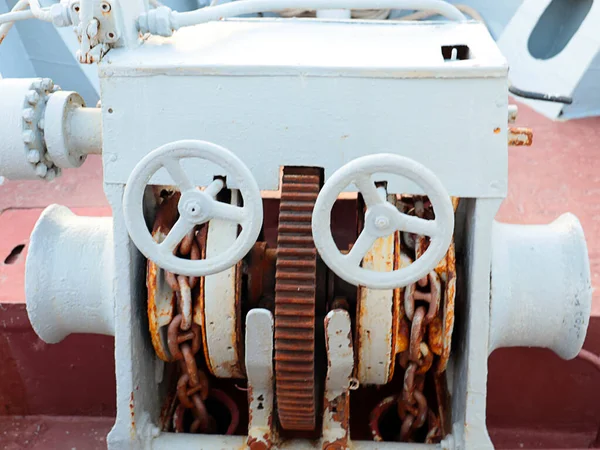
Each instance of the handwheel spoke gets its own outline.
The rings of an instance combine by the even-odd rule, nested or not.
[[[438,223],[434,220],[429,220],[405,214],[398,212],[397,227],[399,230],[419,235],[433,237],[438,234]]]
[[[194,188],[194,186],[181,166],[179,159],[171,158],[166,158],[163,163],[163,165],[173,180],[180,189],[181,192],[183,192]]]
[[[163,241],[159,245],[162,250],[167,249],[171,254],[191,229],[195,225],[182,218],[179,218]]]
[[[245,215],[244,208],[220,202],[215,202],[212,206],[212,217],[225,220],[231,221],[240,224],[244,221]]]
[[[359,265],[366,254],[370,250],[377,238],[377,236],[371,234],[363,230],[352,247],[349,253],[345,257],[348,262],[354,266]]]
[[[212,183],[205,188],[204,192],[211,196],[211,197],[215,198],[219,192],[223,189],[224,185],[224,181],[221,179],[215,179]]]
[[[369,175],[363,175],[355,179],[354,183],[360,192],[367,206],[368,207],[385,202],[385,199],[382,199],[379,193],[375,184]]]

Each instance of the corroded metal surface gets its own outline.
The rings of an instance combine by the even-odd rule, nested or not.
[[[149,259],[147,265],[146,283],[148,294],[148,301],[147,310],[150,334],[153,346],[158,357],[164,361],[170,361],[166,340],[166,334],[164,328],[172,321],[177,296],[165,278],[165,272]],[[177,219],[177,206],[179,199],[179,192],[163,199],[162,206],[158,208],[152,232],[153,237],[157,242],[161,242]]]
[[[310,168],[299,168],[285,167],[283,175],[278,232],[275,295],[275,371],[277,406],[281,427],[286,430],[314,430],[318,408],[315,382],[315,318],[317,271],[317,254],[312,237],[311,228],[312,213],[322,182],[320,169]]]
[[[450,354],[452,341],[452,333],[454,328],[455,314],[456,280],[456,268],[455,245],[453,241],[445,257],[435,270],[438,274],[445,285],[444,301],[441,310],[441,316],[436,317],[430,326],[429,333],[435,336],[430,345],[434,344],[434,353],[440,356],[436,368],[436,373],[440,374],[446,370]],[[441,326],[441,340],[442,344],[441,353],[437,353],[437,347],[439,344],[438,334]]]
[[[373,409],[370,424],[371,433],[375,440],[392,440],[408,442],[438,443],[449,431],[449,402],[445,371],[451,347],[451,339],[454,322],[455,285],[456,277],[454,244],[452,242],[445,256],[433,271],[426,276],[396,293],[398,305],[394,305],[395,324],[394,335],[394,353],[399,356],[397,362],[404,370],[401,393],[386,397]],[[403,232],[395,263],[401,266],[409,264],[423,255],[429,246],[429,238]],[[430,201],[424,196],[407,196],[400,199],[399,206],[404,213],[432,220],[434,216]],[[399,421],[397,427],[390,427],[389,418],[392,414]],[[458,199],[452,198],[454,212],[458,206]]]
[[[530,128],[518,127],[510,127],[508,131],[508,146],[531,146],[533,143],[533,132]]]
[[[374,384],[381,385],[385,384],[390,380],[393,373],[394,347],[394,327],[398,322],[396,297],[400,289],[371,289],[364,286],[357,286],[356,330],[357,377],[361,384]],[[399,268],[397,263],[399,243],[399,233],[396,232],[388,236],[378,238],[363,258],[362,267],[372,270],[389,272]],[[388,196],[388,202],[395,203],[395,196]],[[385,188],[379,187],[380,193],[385,199]],[[361,215],[359,234],[362,230],[364,219]]]
[[[354,353],[353,348],[350,316],[346,309],[338,308],[329,312],[324,321],[325,335],[328,363],[324,397],[323,427],[322,434],[322,450],[344,450],[348,448],[349,441],[350,399],[350,389],[358,387],[357,379],[352,379],[352,373],[354,369]]]

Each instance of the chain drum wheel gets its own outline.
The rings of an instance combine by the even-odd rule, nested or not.
[[[285,430],[308,431],[315,429],[318,406],[317,393],[315,382],[315,326],[317,263],[317,254],[311,231],[311,222],[314,206],[322,184],[321,170],[316,168],[285,167],[283,175],[278,231],[275,297],[275,372],[276,394],[280,425]]]

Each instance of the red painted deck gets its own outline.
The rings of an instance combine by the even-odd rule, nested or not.
[[[38,182],[6,182],[0,191],[0,298],[0,449],[105,449],[105,436],[112,423],[115,407],[113,347],[112,338],[87,335],[71,336],[60,344],[46,345],[36,337],[28,322],[24,306],[23,272],[29,234],[42,208],[54,202],[71,207],[79,214],[101,215],[111,214],[102,190],[102,170],[100,158],[91,156],[81,169],[65,171],[64,176],[50,184]],[[548,351],[531,349],[507,349],[494,352],[489,362],[488,424],[494,441],[499,448],[585,448],[594,436],[600,419],[600,374],[583,361],[562,361]],[[600,142],[600,118],[563,123],[549,121],[521,105],[518,125],[534,128],[534,145],[529,148],[511,148],[510,153],[509,195],[499,214],[499,220],[517,223],[547,223],[567,211],[574,212],[581,221],[587,237],[594,287],[600,286],[600,158],[596,155]],[[600,290],[596,289],[591,325],[585,347],[600,354]],[[10,265],[1,263],[18,245],[25,245],[24,251],[15,255]]]

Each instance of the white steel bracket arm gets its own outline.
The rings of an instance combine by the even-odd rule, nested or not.
[[[376,9],[421,10],[433,11],[451,20],[462,21],[466,20],[465,16],[454,6],[441,0],[295,0],[243,0],[181,13],[171,10],[167,7],[160,7],[149,11],[138,18],[138,27],[141,32],[169,36],[176,30],[180,28],[242,15],[264,12],[278,11],[286,9],[328,10],[351,9],[355,10]]]
[[[238,157],[228,150],[213,143],[196,140],[183,140],[167,144],[151,152],[139,162],[130,175],[123,195],[123,208],[126,224],[130,237],[141,252],[163,269],[182,275],[191,276],[203,276],[215,274],[231,267],[243,258],[255,243],[261,230],[263,217],[262,202],[259,188],[251,172]],[[153,175],[161,168],[165,168],[181,192],[178,208],[180,217],[162,242],[158,243],[152,237],[147,227],[143,212],[143,197],[145,189]],[[172,253],[184,237],[196,225],[206,223],[212,219],[218,219],[231,221],[240,225],[242,230],[232,246],[222,253],[203,260],[193,261],[179,258]],[[243,198],[244,206],[240,207],[216,201],[216,196],[224,186],[224,181],[216,179],[202,191],[195,186],[184,170],[180,160],[188,158],[200,158],[218,165],[224,169],[230,177],[235,179]]]
[[[412,159],[392,154],[374,154],[355,159],[338,170],[327,180],[316,201],[312,221],[312,228],[315,245],[326,265],[341,278],[354,285],[361,285],[374,289],[390,289],[402,287],[415,282],[433,270],[446,253],[452,238],[454,226],[454,213],[450,198],[443,185],[433,172]],[[412,264],[407,267],[389,272],[372,271],[361,267],[361,261],[377,239],[391,234],[398,230],[431,237],[431,243],[425,253]],[[349,253],[345,255],[341,253],[334,241],[331,230],[331,210],[339,194],[350,184],[354,184],[363,196],[367,209],[365,214],[364,227]],[[434,207],[435,220],[427,220],[402,213],[378,193],[373,174],[390,173],[408,178],[422,188]]]

